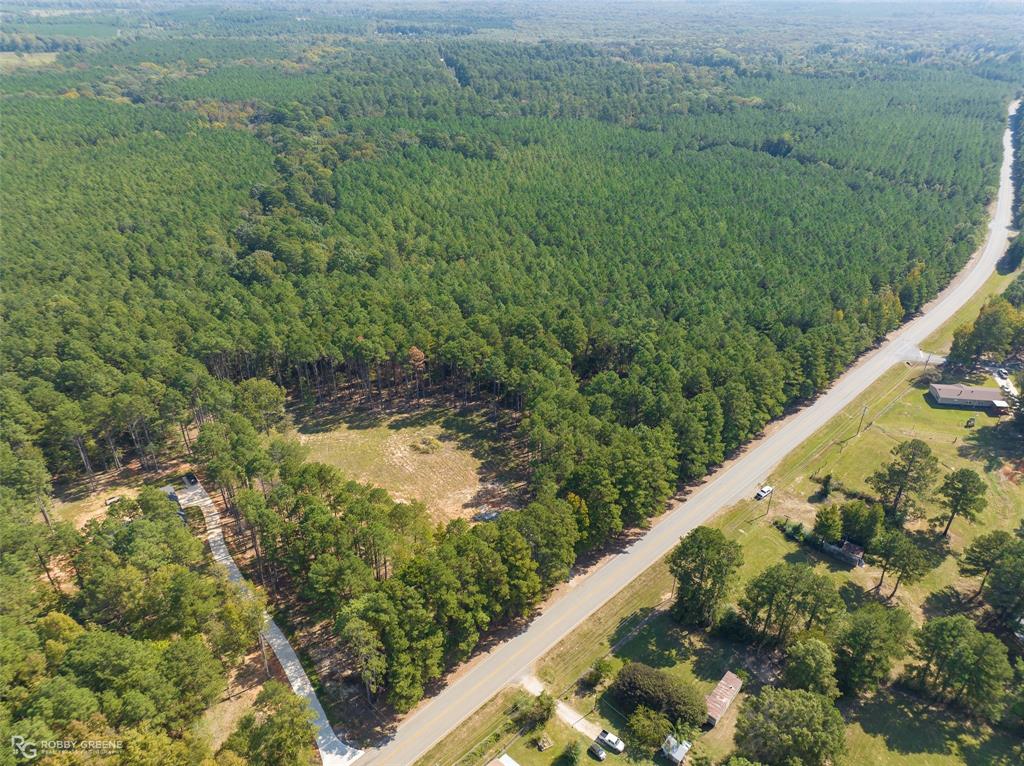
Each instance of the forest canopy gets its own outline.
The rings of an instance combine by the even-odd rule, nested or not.
[[[888,26],[840,17],[823,5],[805,26],[722,7],[712,20],[691,18],[682,6],[629,21],[608,7],[601,32],[569,34],[588,11],[427,7],[321,10],[306,18],[287,6],[252,11],[152,5],[129,23],[117,11],[76,24],[11,10],[0,49],[58,52],[54,64],[2,75],[3,333],[0,343],[0,499],[20,525],[47,505],[52,478],[67,480],[132,463],[152,472],[198,428],[197,460],[233,505],[266,479],[276,490],[263,499],[246,495],[257,543],[271,556],[269,582],[288,569],[301,596],[335,618],[351,645],[380,647],[369,691],[404,709],[448,666],[466,657],[492,623],[522,617],[583,555],[660,512],[679,484],[698,480],[789,408],[818,394],[856,358],[936,294],[977,246],[996,185],[1007,106],[1024,78],[1019,19],[992,8],[912,28],[907,14],[880,9]],[[527,498],[493,528],[425,529],[417,512],[332,476],[309,483],[320,467],[286,467],[259,443],[262,422],[253,379],[284,389],[293,405],[312,407],[355,394],[368,404],[437,395],[490,408],[495,440],[510,437],[526,456]],[[143,617],[107,614],[88,600],[89,570],[83,558],[73,619],[137,640],[158,664],[168,635],[201,641],[217,664],[228,660],[198,628],[151,627]],[[166,711],[169,730],[193,719],[198,703]],[[437,576],[467,604],[428,598]],[[116,533],[97,528],[82,538],[82,557]],[[395,616],[405,609],[423,617],[407,636]],[[33,690],[22,689],[12,711],[30,710]],[[32,606],[21,616],[34,626],[46,612]],[[495,592],[471,589],[486,572]],[[117,722],[121,710],[89,702]],[[89,670],[70,653],[76,679]]]

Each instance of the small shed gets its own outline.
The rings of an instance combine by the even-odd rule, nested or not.
[[[714,727],[722,719],[741,690],[742,680],[731,672],[726,672],[715,688],[706,698],[709,726]]]
[[[848,561],[857,567],[862,567],[865,565],[864,558],[864,548],[849,541],[844,540],[841,545],[840,549],[847,558]]]
[[[661,748],[662,752],[669,761],[678,766],[684,762],[693,745],[688,741],[678,741],[673,735],[668,735],[663,743]]]
[[[826,552],[856,567],[865,567],[864,552],[863,548],[849,541],[843,540],[840,545],[836,545],[822,541],[822,549]]]

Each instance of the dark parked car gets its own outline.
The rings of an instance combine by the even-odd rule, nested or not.
[[[190,472],[185,475],[184,480],[187,486],[194,486],[198,485],[198,478],[194,473]]]
[[[587,752],[598,761],[604,761],[607,756],[606,752],[595,742],[590,745]]]

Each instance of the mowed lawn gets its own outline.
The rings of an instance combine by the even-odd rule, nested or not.
[[[999,419],[984,412],[937,407],[931,403],[921,367],[897,367],[881,378],[866,394],[785,460],[772,478],[777,488],[772,515],[785,515],[812,525],[816,510],[828,502],[843,502],[843,493],[836,492],[826,501],[819,497],[820,484],[812,479],[829,475],[853,492],[873,493],[865,479],[891,457],[890,452],[899,442],[916,437],[926,442],[939,459],[941,476],[964,466],[979,472],[987,486],[987,507],[974,525],[960,518],[953,522],[948,541],[941,540],[937,529],[928,522],[942,511],[940,500],[935,494],[920,501],[926,519],[908,525],[942,562],[919,583],[901,589],[897,599],[920,616],[942,598],[941,590],[950,586],[970,592],[974,585],[959,578],[955,557],[978,535],[997,529],[1013,531],[1024,517],[1024,442],[1007,419]],[[870,567],[849,574],[856,583],[867,586],[874,572]],[[967,427],[968,418],[975,418],[974,427]],[[981,385],[996,385],[990,380]]]
[[[341,417],[301,422],[293,436],[310,449],[309,459],[337,467],[349,478],[384,488],[395,498],[405,502],[422,501],[434,522],[442,522],[457,518],[468,518],[481,511],[506,509],[511,502],[510,493],[515,491],[515,485],[491,469],[488,448],[476,422],[470,418],[456,416],[437,408],[409,415]]]
[[[542,732],[551,744],[542,752],[537,745],[540,734],[517,738],[507,749],[508,754],[521,766],[546,766],[553,763],[568,763],[562,758],[570,742],[577,741],[584,752],[580,763],[595,762],[585,752],[591,741],[568,725],[556,717],[547,724]]]
[[[746,582],[769,565],[782,561],[808,563],[831,577],[850,608],[870,598],[879,573],[873,566],[857,570],[786,539],[770,522],[784,516],[811,524],[818,507],[846,499],[838,490],[825,500],[813,478],[829,473],[852,492],[870,492],[865,478],[888,459],[891,448],[903,439],[920,438],[938,455],[942,474],[965,465],[978,471],[987,482],[989,505],[976,524],[955,520],[946,549],[926,520],[911,525],[943,560],[920,584],[901,587],[896,600],[909,608],[918,620],[944,613],[956,604],[951,587],[969,596],[976,584],[958,577],[955,556],[976,536],[992,529],[1014,529],[1024,517],[1024,489],[1021,472],[1024,446],[1006,422],[982,413],[933,407],[926,398],[922,366],[900,366],[886,374],[848,408],[785,459],[769,480],[777,488],[769,510],[768,502],[742,501],[711,522],[743,545],[744,559],[733,600]],[[744,645],[680,628],[665,611],[671,580],[664,562],[656,564],[541,660],[535,672],[550,689],[594,720],[627,736],[624,718],[607,699],[579,688],[576,680],[601,656],[611,656],[616,667],[629,660],[642,661],[694,682],[708,692],[726,670],[744,669],[749,678],[746,689],[755,692],[771,669]],[[848,752],[842,763],[851,766],[983,766],[1007,766],[1023,762],[1022,745],[1015,737],[965,723],[958,712],[933,706],[894,689],[842,707],[846,719]],[[699,737],[695,751],[719,760],[732,751],[736,706],[719,726]],[[557,764],[559,748],[542,753],[533,748],[523,764]],[[492,730],[502,715],[494,708],[479,725]],[[482,763],[501,748],[477,753],[464,763]],[[929,517],[941,508],[933,497],[922,501]],[[523,737],[509,751],[516,759],[528,745]],[[630,762],[644,764],[662,762],[633,753]],[[460,735],[464,743],[473,739],[471,727]],[[563,725],[553,721],[546,730],[557,732]],[[973,415],[976,426],[967,429],[966,420]]]

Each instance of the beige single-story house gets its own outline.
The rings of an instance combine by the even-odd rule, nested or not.
[[[988,409],[999,411],[1007,409],[1009,405],[1006,400],[1006,395],[1000,388],[978,387],[956,384],[946,384],[932,383],[929,387],[929,393],[936,404],[943,405],[969,408]]]

